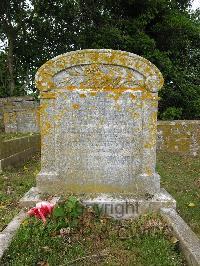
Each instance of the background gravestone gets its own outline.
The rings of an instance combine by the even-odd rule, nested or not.
[[[38,71],[36,77],[36,84],[40,91],[41,103],[40,109],[41,117],[42,157],[41,170],[37,178],[37,186],[42,192],[65,193],[71,192],[80,193],[88,192],[97,193],[130,193],[134,195],[154,194],[160,190],[159,175],[155,173],[156,153],[156,130],[158,97],[156,92],[163,86],[163,79],[159,70],[147,60],[137,55],[121,51],[105,50],[82,50],[64,54],[54,58],[43,65]]]
[[[13,97],[1,98],[0,101],[0,132],[4,131],[7,133],[11,133],[18,132],[22,133],[33,132],[39,132],[39,119],[38,108],[39,104],[33,97],[27,96],[23,96],[21,97]]]

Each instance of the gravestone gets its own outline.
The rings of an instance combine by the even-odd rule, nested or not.
[[[44,64],[38,71],[36,75],[36,86],[40,90],[41,142],[41,170],[37,177],[37,187],[43,192],[62,194],[74,193],[78,194],[97,195],[99,200],[103,199],[102,193],[108,195],[129,196],[133,198],[145,198],[148,194],[152,197],[160,192],[160,176],[155,172],[156,156],[156,151],[158,90],[163,86],[163,77],[159,70],[147,60],[137,55],[128,52],[109,50],[82,50],[71,52],[55,57]]]
[[[38,109],[39,103],[32,97],[28,96],[25,96],[21,97],[13,97],[1,98],[0,101],[0,132],[1,130],[1,124],[3,129],[6,133],[11,133],[18,132],[22,133],[31,132],[39,132],[39,124]]]

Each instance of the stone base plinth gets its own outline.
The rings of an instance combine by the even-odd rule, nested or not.
[[[123,182],[120,180],[114,182],[110,179],[104,180],[100,182],[94,178],[90,182],[81,177],[75,180],[71,178],[65,177],[56,172],[40,172],[37,176],[37,187],[39,187],[41,192],[44,193],[63,195],[76,194],[78,195],[83,194],[102,195],[100,194],[113,195],[128,195],[129,199],[131,197],[140,197],[145,198],[146,194],[155,195],[160,189],[160,178],[159,174],[155,173],[150,176],[143,174],[138,175],[133,177],[131,181],[128,180]]]
[[[21,207],[34,207],[36,204],[37,203],[41,201],[42,199],[42,194],[37,187],[32,187],[29,191],[25,193],[23,197],[20,199],[19,203]]]
[[[136,198],[129,196],[121,195],[101,194],[97,196],[91,197],[89,196],[80,198],[81,202],[86,206],[91,206],[96,205],[96,206],[100,212],[112,217],[116,219],[126,219],[135,218],[143,214],[151,212],[159,212],[161,207],[162,209],[165,205],[165,208],[176,208],[176,202],[166,190],[162,189],[158,193],[153,196],[147,194],[145,198]]]
[[[162,189],[158,193],[153,196],[147,194],[145,198],[136,198],[129,196],[117,194],[96,194],[74,195],[81,201],[83,205],[88,206],[92,206],[96,205],[96,207],[100,212],[117,219],[124,219],[135,218],[142,214],[153,212],[159,212],[161,208],[176,208],[176,202],[166,190]],[[42,193],[36,188],[31,188],[24,196],[20,201],[20,205],[29,207],[34,206],[38,202],[42,200]]]

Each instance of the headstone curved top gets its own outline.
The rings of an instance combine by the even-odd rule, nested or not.
[[[54,79],[55,75],[64,70],[75,67],[79,66],[98,64],[105,65],[116,66],[132,70],[137,73],[141,75],[144,79],[144,84],[141,83],[147,90],[153,92],[157,92],[163,85],[163,78],[161,73],[156,66],[149,61],[142,57],[135,54],[123,51],[107,49],[85,49],[87,50],[82,50],[70,52],[60,55],[50,60],[40,67],[36,75],[36,87],[41,91],[49,91],[56,88],[57,85]],[[93,71],[97,70],[96,66],[89,68]]]
[[[36,86],[40,90],[41,104],[41,120],[42,158],[41,171],[37,178],[37,186],[43,191],[65,193],[71,192],[78,193],[130,193],[134,195],[154,194],[159,191],[160,187],[159,177],[155,172],[156,148],[156,127],[158,98],[157,93],[163,84],[163,77],[159,70],[149,61],[137,55],[127,52],[111,50],[95,50],[91,49],[71,52],[55,57],[44,64],[38,71],[36,75]]]

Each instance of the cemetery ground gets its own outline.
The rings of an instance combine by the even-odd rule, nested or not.
[[[93,264],[101,265],[120,265],[126,261],[128,265],[184,265],[185,263],[182,256],[179,252],[177,239],[172,236],[170,230],[161,217],[153,215],[142,216],[137,222],[118,222],[108,219],[100,217],[96,214],[89,212],[82,216],[81,221],[77,228],[73,229],[61,238],[58,233],[58,223],[49,219],[47,225],[44,226],[41,221],[34,218],[28,218],[24,222],[13,241],[9,249],[4,256],[1,264],[6,265],[17,265],[29,265],[33,264],[44,265],[54,265],[60,263],[60,265],[88,265],[89,261]],[[200,223],[199,200],[200,178],[199,173],[200,157],[193,158],[159,152],[157,158],[157,169],[161,176],[161,185],[172,194],[177,201],[177,210],[198,236],[200,236]],[[2,231],[12,218],[19,212],[18,201],[23,195],[27,191],[35,184],[35,177],[40,169],[39,155],[36,155],[22,167],[14,168],[0,174],[0,180],[1,188],[0,197],[1,201],[0,208],[0,227]]]
[[[6,265],[18,265],[49,265],[62,265],[89,265],[89,263],[100,265],[120,265],[126,261],[128,265],[161,265],[185,265],[184,259],[178,250],[178,244],[177,239],[172,236],[170,230],[161,217],[153,215],[142,216],[137,222],[117,222],[103,217],[99,217],[97,213],[88,212],[82,216],[78,225],[62,238],[58,232],[58,222],[49,218],[47,225],[44,226],[41,221],[34,218],[28,218],[24,222],[13,241],[9,249],[4,256],[1,264]],[[200,188],[199,169],[200,161],[200,157],[187,157],[159,152],[157,158],[157,169],[161,176],[161,184],[168,192],[172,194],[177,201],[177,210],[184,219],[198,236],[200,236],[200,214],[199,210]],[[12,218],[19,212],[18,201],[32,186],[35,186],[35,177],[40,169],[39,155],[36,155],[22,167],[9,170],[0,174],[0,182],[1,186],[0,197],[1,201],[0,206],[0,227],[2,231]]]
[[[11,169],[0,173],[0,231],[2,231],[5,227],[15,215],[19,212],[20,208],[18,205],[18,201],[31,187],[35,185],[35,178],[37,173],[40,166],[39,158],[40,159],[39,153],[38,155],[33,156],[31,160],[26,163],[21,167]]]

